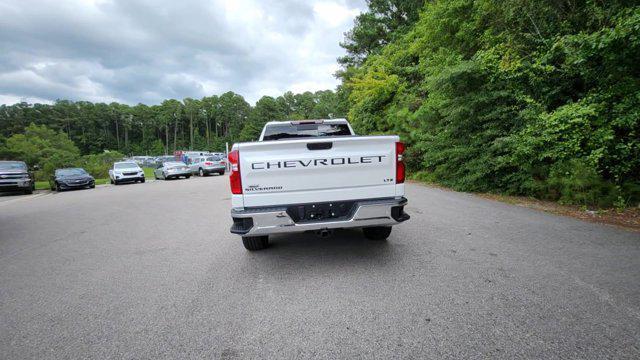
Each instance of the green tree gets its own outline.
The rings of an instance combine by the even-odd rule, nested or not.
[[[32,124],[27,126],[24,133],[19,134],[15,134],[8,138],[4,146],[0,151],[3,156],[8,159],[25,161],[30,167],[37,166],[42,170],[44,174],[51,174],[56,168],[70,166],[76,162],[80,155],[80,151],[65,133],[52,130],[43,125],[38,125]]]
[[[280,121],[285,118],[285,114],[280,103],[272,97],[268,96],[264,96],[257,101],[255,106],[251,111],[247,122],[243,128],[239,137],[240,141],[255,141],[259,136],[264,124],[270,121]]]
[[[194,126],[197,127],[201,112],[202,104],[199,100],[195,100],[190,98],[187,98],[183,100],[185,114],[186,114],[189,120],[189,148],[190,150],[194,149]]]
[[[369,55],[378,53],[385,45],[408,30],[412,24],[418,20],[420,11],[426,0],[367,0],[368,10],[358,15],[354,21],[354,27],[347,32],[344,41],[339,44],[347,51],[347,55],[339,58],[338,62],[346,68],[352,66],[360,66]]]
[[[226,92],[219,97],[218,112],[217,110],[216,117],[220,124],[220,135],[225,138],[234,138],[238,136],[247,119],[251,109],[251,107],[241,95],[230,92]]]
[[[203,118],[205,125],[205,130],[206,146],[208,149],[211,145],[211,137],[218,137],[218,122],[217,115],[219,108],[219,101],[218,96],[203,97],[201,100],[201,114]]]

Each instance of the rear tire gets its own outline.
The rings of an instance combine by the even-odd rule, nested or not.
[[[246,249],[250,251],[253,251],[265,249],[268,245],[268,236],[248,236],[246,237],[242,237],[243,244]]]
[[[225,173],[224,169],[222,172],[221,170],[218,174],[220,175],[224,175]]]
[[[365,237],[370,240],[375,240],[379,241],[382,240],[386,240],[389,236],[391,232],[392,228],[391,226],[380,226],[378,227],[368,227],[362,229]]]
[[[200,168],[199,171],[199,175],[200,177],[204,177],[205,176],[204,172],[202,168]]]
[[[184,179],[188,179],[192,176],[188,175],[184,177],[186,178]]]

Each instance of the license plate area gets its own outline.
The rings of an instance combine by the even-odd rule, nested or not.
[[[295,223],[300,223],[311,222],[328,221],[345,220],[350,219],[353,215],[354,208],[356,203],[352,201],[340,201],[336,202],[328,202],[304,204],[288,206],[287,209],[287,213]]]

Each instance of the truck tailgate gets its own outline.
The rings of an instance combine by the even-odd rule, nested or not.
[[[404,185],[395,183],[396,167],[395,143],[400,139],[396,136],[355,136],[271,141],[238,144],[243,197],[243,207],[250,207],[295,204],[317,202],[396,197],[397,187]]]

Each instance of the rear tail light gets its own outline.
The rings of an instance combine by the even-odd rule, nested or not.
[[[240,169],[239,162],[239,150],[235,150],[228,153],[228,158],[230,165],[231,170],[230,177],[230,182],[231,190],[232,194],[242,194],[242,189]]]
[[[204,165],[209,166],[213,165],[213,163],[211,162],[205,162]]]
[[[405,165],[403,161],[403,154],[405,150],[405,145],[401,142],[396,142],[396,184],[404,183],[405,179]]]

